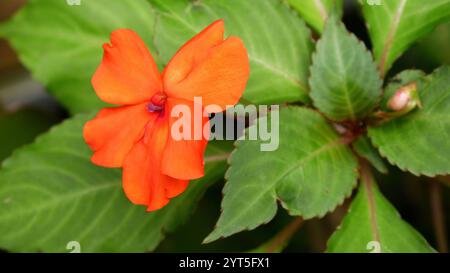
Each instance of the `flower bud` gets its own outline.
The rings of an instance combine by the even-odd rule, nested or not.
[[[419,99],[417,95],[417,87],[416,83],[412,83],[397,90],[395,94],[390,98],[387,104],[388,109],[397,112],[408,112],[415,108],[416,106],[420,107],[420,103]]]
[[[411,99],[409,92],[404,92],[404,90],[399,90],[401,91],[397,91],[393,97],[392,96],[388,103],[388,108],[391,110],[396,111],[400,111],[404,109],[407,106]]]

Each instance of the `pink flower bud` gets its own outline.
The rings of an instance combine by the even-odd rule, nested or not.
[[[389,100],[387,104],[387,106],[389,109],[397,112],[405,110],[409,107],[411,106],[411,102],[414,100],[413,95],[414,97],[413,92],[417,91],[416,90],[416,84],[414,83],[407,86],[400,88]]]

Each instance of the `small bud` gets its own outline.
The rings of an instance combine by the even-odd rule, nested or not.
[[[391,110],[396,111],[400,111],[404,109],[407,106],[411,99],[411,97],[409,92],[404,92],[404,90],[400,90],[395,93],[395,95],[389,100],[388,104],[388,108]]]
[[[393,96],[389,99],[386,106],[391,111],[378,111],[374,113],[373,117],[380,123],[388,121],[392,119],[400,117],[412,111],[417,107],[422,108],[421,102],[418,95],[417,87],[416,83],[412,83],[397,90]]]
[[[412,83],[397,90],[395,94],[388,100],[387,107],[392,111],[405,113],[410,111],[417,106],[421,106],[417,93],[417,87],[416,83]]]

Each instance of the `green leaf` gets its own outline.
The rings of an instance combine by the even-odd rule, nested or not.
[[[198,200],[209,186],[223,175],[226,165],[223,148],[219,146],[209,145],[205,178],[191,183],[186,192],[174,199],[163,209],[149,214],[144,207],[133,205],[124,195],[121,184],[121,170],[97,167],[90,162],[91,152],[82,138],[82,126],[90,116],[82,115],[74,118],[53,129],[41,137],[33,144],[21,149],[4,162],[0,175],[0,247],[9,251],[28,252],[69,252],[65,245],[72,240],[80,243],[82,252],[141,252],[153,250],[164,237],[164,232],[170,232],[186,220],[194,209]]]
[[[392,111],[387,108],[387,104],[389,100],[395,93],[398,89],[409,84],[417,81],[425,76],[424,72],[420,70],[406,70],[404,71],[403,71],[397,75],[392,79],[384,90],[383,97],[380,105],[381,105],[382,110],[387,111]]]
[[[382,0],[381,5],[371,5],[366,1],[362,1],[364,17],[367,23],[374,49],[374,54],[378,63],[380,74],[385,75],[396,59],[416,41],[433,31],[437,25],[450,20],[450,0],[438,0],[428,1],[425,5],[423,0]]]
[[[275,0],[267,0],[263,1],[253,0],[244,1],[240,0],[204,0],[200,1],[178,0],[150,0],[160,11],[155,34],[155,42],[163,62],[167,63],[177,50],[189,39],[195,35],[215,20],[224,18],[227,35],[234,35],[240,37],[244,42],[248,51],[251,70],[251,74],[247,87],[242,100],[256,104],[276,103],[290,101],[308,101],[307,90],[307,79],[313,45],[310,31],[302,20],[281,1]]]
[[[340,15],[343,10],[343,0],[287,0],[290,5],[299,12],[299,13],[306,22],[315,29],[318,33],[322,33],[325,23],[328,18],[330,13],[334,8]]]
[[[204,241],[210,242],[222,237],[226,237],[245,229],[251,230],[262,224],[269,222],[275,216],[277,209],[277,200],[293,215],[301,216],[305,219],[316,217],[321,217],[343,202],[346,197],[350,195],[357,179],[357,162],[351,151],[340,139],[339,135],[329,126],[321,115],[310,109],[289,107],[283,109],[279,112],[271,112],[270,120],[277,120],[275,115],[279,114],[279,148],[272,152],[265,152],[260,150],[261,140],[241,140],[236,142],[236,148],[231,157],[231,166],[225,175],[228,180],[224,188],[224,198],[222,204],[222,213],[215,229]],[[265,124],[268,117],[259,119],[259,124]]]
[[[378,252],[387,253],[405,253],[403,252],[423,253],[436,252],[431,248],[423,237],[407,223],[403,221],[396,210],[382,194],[381,194],[371,176],[364,178],[359,188],[359,192],[353,201],[348,212],[341,225],[328,241],[328,252],[337,253],[364,253],[373,252],[378,245],[380,247]]]
[[[322,37],[317,44],[316,52],[313,57],[313,64],[311,68],[311,76],[310,80],[311,94],[315,106],[322,112],[330,118],[337,121],[348,120],[357,120],[366,117],[373,109],[381,94],[381,88],[382,82],[378,75],[376,68],[371,55],[362,43],[353,35],[348,33],[344,25],[334,16],[328,20]]]
[[[417,175],[425,175],[430,176],[450,174],[450,165],[448,162],[448,156],[450,153],[450,79],[450,67],[445,67],[440,69],[427,78],[418,82],[418,92],[424,109],[418,109],[409,114],[382,124],[381,126],[369,128],[369,135],[375,146],[379,148],[381,155],[387,158],[391,163],[396,165],[403,170],[405,170]]]
[[[388,174],[388,170],[386,165],[383,160],[380,156],[376,148],[375,149],[367,136],[362,136],[357,139],[352,145],[352,146],[357,154],[363,158],[367,160],[380,172],[384,174]]]
[[[103,55],[102,44],[109,42],[109,35],[113,30],[121,28],[129,28],[134,30],[142,37],[149,47],[153,49],[152,42],[152,31],[154,27],[155,16],[151,6],[144,0],[123,1],[119,0],[106,0],[84,1],[80,6],[69,6],[66,1],[44,0],[29,0],[13,19],[0,27],[0,35],[6,37],[18,53],[21,60],[37,80],[47,86],[50,91],[71,113],[84,112],[98,109],[105,104],[98,99],[91,86],[90,80]]]

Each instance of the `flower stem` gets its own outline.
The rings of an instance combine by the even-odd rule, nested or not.
[[[438,181],[446,185],[446,186],[450,186],[450,176],[438,176],[436,177]]]
[[[226,161],[230,155],[230,153],[225,153],[221,154],[215,155],[205,157],[204,160],[205,163],[215,162],[222,161]]]
[[[291,239],[295,234],[299,230],[303,223],[303,219],[300,217],[298,217],[290,223],[285,227],[277,234],[273,238],[256,249],[249,252],[258,253],[279,253],[284,250],[284,249],[288,244]]]
[[[442,253],[448,253],[447,236],[446,231],[445,218],[442,203],[442,190],[441,185],[437,182],[431,180],[430,189],[430,201],[432,218],[435,236],[435,238],[437,245],[438,251]]]
[[[374,241],[380,242],[380,235],[378,229],[377,216],[376,212],[376,208],[373,191],[373,183],[377,183],[374,180],[372,170],[370,164],[366,160],[360,159],[360,173],[361,177],[360,177],[362,185],[361,186],[365,187],[367,192],[368,198],[368,203],[370,219],[371,227],[372,237]]]

